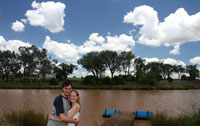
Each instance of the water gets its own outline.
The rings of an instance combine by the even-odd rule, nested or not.
[[[200,90],[78,90],[80,94],[81,100],[81,111],[80,122],[79,126],[92,126],[95,122],[99,123],[103,122],[106,118],[102,118],[102,110],[106,108],[109,109],[117,109],[123,111],[131,111],[146,110],[156,112],[160,111],[165,112],[170,116],[176,116],[180,115],[184,113],[190,113],[195,110],[200,108]],[[35,90],[37,89],[0,89],[0,118],[5,113],[14,110],[28,109],[32,109],[43,112],[46,114],[50,113],[53,101],[55,97],[61,93],[61,90],[55,89],[51,90],[47,89]]]

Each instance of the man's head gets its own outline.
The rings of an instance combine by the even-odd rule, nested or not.
[[[63,92],[65,96],[69,96],[72,90],[72,85],[70,81],[68,80],[67,80],[63,83],[62,88]]]

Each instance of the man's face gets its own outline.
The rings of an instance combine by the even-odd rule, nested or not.
[[[72,86],[70,84],[69,86],[65,86],[63,89],[64,95],[66,96],[70,95],[70,94],[72,90]]]

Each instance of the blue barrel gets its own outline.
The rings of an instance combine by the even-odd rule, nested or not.
[[[102,114],[103,117],[110,117],[114,114],[118,114],[119,112],[119,110],[107,109],[103,109]]]
[[[153,112],[149,111],[136,111],[136,119],[148,119],[146,120],[151,119],[152,115],[153,117]]]

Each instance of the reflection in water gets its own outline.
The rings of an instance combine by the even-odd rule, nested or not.
[[[185,113],[191,112],[195,109],[200,108],[200,90],[140,90],[127,90],[129,91],[123,90],[78,90],[80,94],[81,98],[81,118],[79,126],[91,126],[95,121],[104,120],[101,116],[102,110],[106,108],[109,109],[116,109],[124,111],[129,111],[146,110],[156,112],[161,111],[165,111],[170,116],[175,116]],[[19,89],[0,89],[0,117],[6,112],[13,110],[28,109],[33,109],[37,111],[43,112],[46,114],[50,113],[52,105],[54,99],[62,90],[48,90],[40,89],[42,90],[26,89],[25,90]]]

